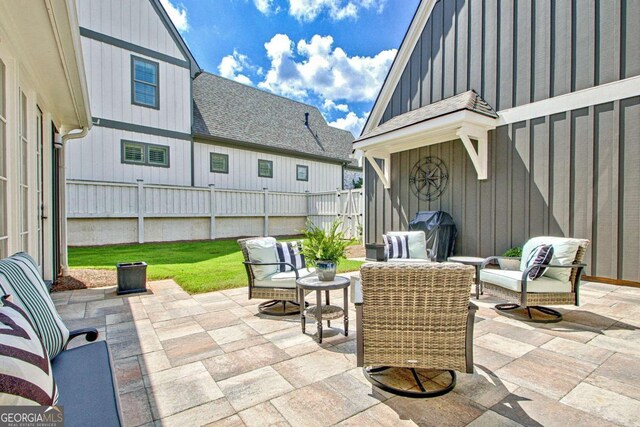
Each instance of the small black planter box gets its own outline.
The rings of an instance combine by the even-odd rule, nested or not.
[[[117,263],[117,295],[142,292],[146,292],[146,274],[147,264],[144,262],[137,262],[133,263]]]
[[[385,244],[372,243],[374,244],[365,244],[366,252],[366,261],[386,261],[385,256]]]

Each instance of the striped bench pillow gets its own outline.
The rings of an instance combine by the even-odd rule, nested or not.
[[[383,235],[384,240],[389,259],[409,259],[408,235],[405,234],[401,235]]]
[[[64,348],[69,338],[69,331],[60,317],[50,296],[47,288],[41,277],[34,260],[27,253],[18,253],[10,257],[0,260],[0,295],[12,295],[13,302],[23,309],[40,337],[51,359],[55,358]]]
[[[286,262],[291,264],[298,270],[306,267],[305,259],[301,252],[301,244],[298,242],[276,242],[276,248],[279,262]],[[279,265],[279,271],[282,272],[292,271],[291,267],[287,265]]]
[[[58,399],[57,388],[53,377],[51,365],[47,351],[24,311],[19,307],[11,302],[4,295],[0,307],[0,405],[42,405],[51,406],[56,404]]]

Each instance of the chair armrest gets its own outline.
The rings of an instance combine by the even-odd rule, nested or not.
[[[69,338],[64,348],[65,350],[69,342],[73,339],[84,335],[87,342],[91,342],[95,341],[98,337],[99,333],[96,328],[83,328],[71,331],[70,332]]]
[[[473,345],[473,341],[475,321],[475,316],[478,306],[471,302],[469,302],[468,309],[468,313],[466,323],[465,351],[466,367],[466,372],[470,374],[474,372]]]
[[[245,260],[244,264],[249,266],[256,265],[285,265],[290,267],[295,273],[296,279],[299,279],[299,275],[298,270],[293,264],[285,262],[265,263],[246,261]]]
[[[577,268],[580,270],[584,269],[588,265],[584,264],[559,265],[547,264],[532,264],[524,270],[522,278],[523,281],[527,280],[529,273],[532,269],[540,267],[547,268],[549,267],[554,268],[566,268],[570,269]]]
[[[480,268],[483,269],[490,263],[493,261],[496,261],[502,259],[519,260],[517,261],[521,260],[521,257],[516,257],[496,256],[492,256],[485,259]]]

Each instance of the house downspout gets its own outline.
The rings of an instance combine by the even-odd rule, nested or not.
[[[64,150],[64,146],[67,141],[85,137],[89,131],[89,127],[84,127],[80,129],[73,129],[81,131],[72,133],[69,132],[62,136],[60,144],[55,143],[55,148],[61,151],[59,167],[60,187],[58,190],[60,213],[60,222],[59,226],[60,232],[60,259],[62,276],[67,276],[69,271],[68,263],[67,236],[67,216],[66,193],[66,158]]]

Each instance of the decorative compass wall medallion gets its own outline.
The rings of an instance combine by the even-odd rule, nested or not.
[[[448,171],[443,161],[436,157],[431,156],[421,159],[416,163],[411,171],[409,181],[412,191],[420,200],[429,201],[437,200],[444,191],[448,182]]]

